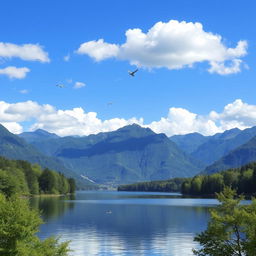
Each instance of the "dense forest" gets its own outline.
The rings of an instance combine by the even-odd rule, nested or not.
[[[225,186],[231,187],[232,189],[236,190],[238,194],[242,194],[254,195],[256,192],[256,162],[254,162],[238,168],[231,169],[210,175],[199,175],[192,178],[188,179],[183,183],[181,187],[181,191],[183,194],[198,195],[212,195],[217,192],[221,192]]]
[[[75,190],[75,182],[73,178],[67,179],[63,174],[47,169],[42,170],[40,166],[36,164],[32,164],[26,161],[20,160],[10,160],[3,157],[0,157],[0,237],[0,255],[11,256],[25,256],[29,255],[38,256],[68,256],[69,248],[68,249],[69,242],[59,242],[58,238],[51,237],[41,241],[36,235],[42,222],[39,211],[31,209],[27,198],[20,196],[23,195],[50,194],[64,194],[73,193]]]
[[[181,191],[181,187],[183,183],[186,179],[184,178],[175,178],[173,179],[161,181],[155,181],[143,182],[125,185],[122,185],[118,186],[118,191],[144,191],[163,192],[179,192]]]
[[[47,169],[42,170],[40,166],[36,164],[32,164],[26,161],[22,160],[10,160],[0,156],[0,192],[7,196],[11,196],[13,194],[27,195],[48,194],[63,194],[74,193],[75,189],[75,183],[74,179],[70,178],[66,178],[63,174]]]
[[[183,194],[192,195],[213,195],[217,192],[221,192],[225,186],[230,187],[235,190],[236,190],[238,194],[242,194],[252,195],[256,194],[256,162],[254,162],[238,168],[231,169],[210,175],[198,175],[192,178],[185,178],[181,179],[177,178],[169,180],[164,181],[160,181],[144,182],[127,185],[122,185],[118,187],[118,191],[150,191],[171,192],[175,192],[179,191]]]

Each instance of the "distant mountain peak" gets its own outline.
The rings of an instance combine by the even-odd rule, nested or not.
[[[25,132],[18,135],[20,137],[24,138],[27,142],[31,143],[35,141],[39,141],[47,139],[54,139],[59,138],[59,136],[53,133],[49,133],[49,132],[42,129],[37,129],[37,130],[30,132]]]
[[[54,133],[51,133],[45,130],[41,129],[38,129],[33,132],[39,135],[44,135],[48,136],[49,135],[53,135],[58,136]]]
[[[117,129],[119,130],[114,131],[115,134],[116,132],[121,134],[125,134],[127,136],[137,137],[138,136],[147,136],[157,134],[150,129],[151,128],[146,128],[134,123],[134,124],[124,126],[124,127]]]
[[[241,131],[239,128],[232,128],[234,129],[227,130],[222,133],[220,137],[220,138],[229,139],[234,137],[238,135]]]
[[[139,125],[135,123],[131,124],[130,124],[122,127],[117,130],[130,129],[145,129]]]
[[[124,130],[149,130],[153,132],[151,129],[140,126],[139,124],[133,123],[134,124],[130,124],[122,127],[117,130],[117,131]]]

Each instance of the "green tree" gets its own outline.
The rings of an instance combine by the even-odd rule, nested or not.
[[[238,178],[239,174],[239,171],[229,170],[223,172],[223,177],[225,186],[228,186],[233,188],[234,189],[236,188],[238,183],[239,177]]]
[[[238,192],[241,193],[246,193],[246,194],[254,192],[253,191],[252,186],[253,174],[253,170],[251,169],[247,169],[242,172],[239,178],[238,187]]]
[[[73,178],[69,178],[68,180],[69,184],[69,193],[73,193],[71,194],[75,193],[76,188],[76,184],[74,179]]]
[[[57,239],[51,238],[42,241],[35,235],[39,230],[39,226],[42,222],[37,211],[31,210],[26,199],[22,199],[18,196],[7,199],[0,193],[0,255],[3,256],[68,256],[68,243],[59,243]]]
[[[2,170],[0,170],[0,193],[2,193],[9,197],[16,193],[20,192],[19,189],[19,181],[14,176],[10,175],[8,175],[8,173]]]
[[[252,183],[253,189],[252,189],[255,194],[256,192],[256,168],[254,168],[253,172]]]
[[[192,179],[191,184],[190,193],[194,194],[196,195],[201,193],[202,185],[203,177],[201,176],[196,176]]]
[[[40,190],[45,193],[53,194],[57,194],[58,192],[58,186],[56,174],[52,171],[47,168],[42,172],[42,173],[40,177],[39,178],[39,182]]]
[[[211,217],[206,230],[195,237],[195,241],[199,242],[202,248],[197,250],[193,250],[195,255],[204,256],[256,256],[256,200],[253,200],[250,205],[241,205],[240,203],[243,198],[242,196],[236,198],[236,193],[230,188],[226,187],[223,192],[216,195],[221,204],[215,209],[211,211]]]

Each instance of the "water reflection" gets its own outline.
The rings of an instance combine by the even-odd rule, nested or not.
[[[51,235],[60,235],[62,240],[72,240],[71,248],[75,251],[71,254],[75,256],[94,255],[170,255],[168,256],[192,255],[192,248],[198,245],[192,240],[195,234],[205,229],[209,216],[209,207],[216,206],[216,200],[212,199],[195,199],[171,198],[169,193],[164,198],[164,194],[159,193],[159,198],[155,192],[150,197],[150,193],[136,193],[100,192],[95,193],[90,192],[86,193],[78,193],[75,200],[60,200],[51,201],[52,198],[45,199],[44,203],[40,207],[49,219],[49,209],[53,207],[55,210],[55,219],[42,225],[40,235],[42,239]],[[63,215],[58,215],[61,211]]]
[[[50,219],[57,218],[64,214],[65,211],[73,209],[75,204],[73,200],[75,200],[75,195],[69,195],[67,196],[63,196],[43,197],[45,196],[38,197],[34,197],[30,199],[30,204],[32,208],[39,210],[44,221],[49,221]]]

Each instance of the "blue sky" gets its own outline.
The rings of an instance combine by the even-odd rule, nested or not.
[[[40,128],[63,135],[76,134],[82,135],[112,130],[135,121],[151,128],[157,132],[164,132],[168,135],[198,131],[204,134],[211,134],[235,127],[244,128],[256,125],[256,91],[255,87],[256,63],[255,3],[253,0],[219,1],[188,0],[156,1],[98,1],[48,1],[11,1],[1,2],[0,28],[1,42],[5,49],[0,52],[0,122],[12,131],[17,133],[26,130]],[[126,30],[139,28],[142,34],[147,36],[148,31],[158,23],[168,26],[179,26],[183,20],[185,25],[177,30],[188,29],[189,37],[184,33],[179,36],[180,44],[171,42],[177,38],[166,30],[162,31],[165,38],[155,36],[156,47],[144,53],[145,45],[140,48],[138,43],[128,45],[125,52],[122,47],[126,40]],[[21,53],[14,53],[9,49],[9,58],[3,51],[8,51],[7,43],[17,46],[21,52],[25,50],[21,47],[25,44],[37,45],[49,60],[25,59]],[[202,37],[212,35],[221,37],[217,46],[206,43],[203,49],[189,41],[198,42],[195,22],[202,23]],[[113,45],[118,49],[116,54],[106,50],[110,57],[100,56],[100,60],[96,61],[91,50],[98,50],[98,39],[104,39],[104,48]],[[11,67],[30,69],[21,77],[10,77],[4,68]],[[185,60],[179,68],[173,68],[177,63],[170,56],[176,53]],[[93,41],[93,49],[87,49],[79,52],[80,45]],[[134,70],[137,65],[139,70],[135,77],[129,76],[127,70]],[[242,54],[237,47],[239,41],[244,42]],[[217,67],[210,73],[211,62],[217,63]],[[77,89],[73,88],[76,82],[86,85]],[[192,52],[197,60],[191,61],[188,55]],[[234,65],[232,71],[220,65]],[[198,56],[204,51],[207,56],[201,60]],[[59,83],[64,84],[65,88],[55,87]],[[136,36],[134,32],[130,38],[137,40]],[[217,49],[216,54],[207,49]],[[52,110],[45,109],[47,103]],[[232,55],[228,49],[235,49]],[[225,47],[226,51],[221,52],[221,47]],[[161,58],[157,58],[159,53],[163,54]],[[171,25],[170,20],[177,22]],[[214,55],[220,54],[217,60]],[[68,55],[68,61],[63,60]]]

